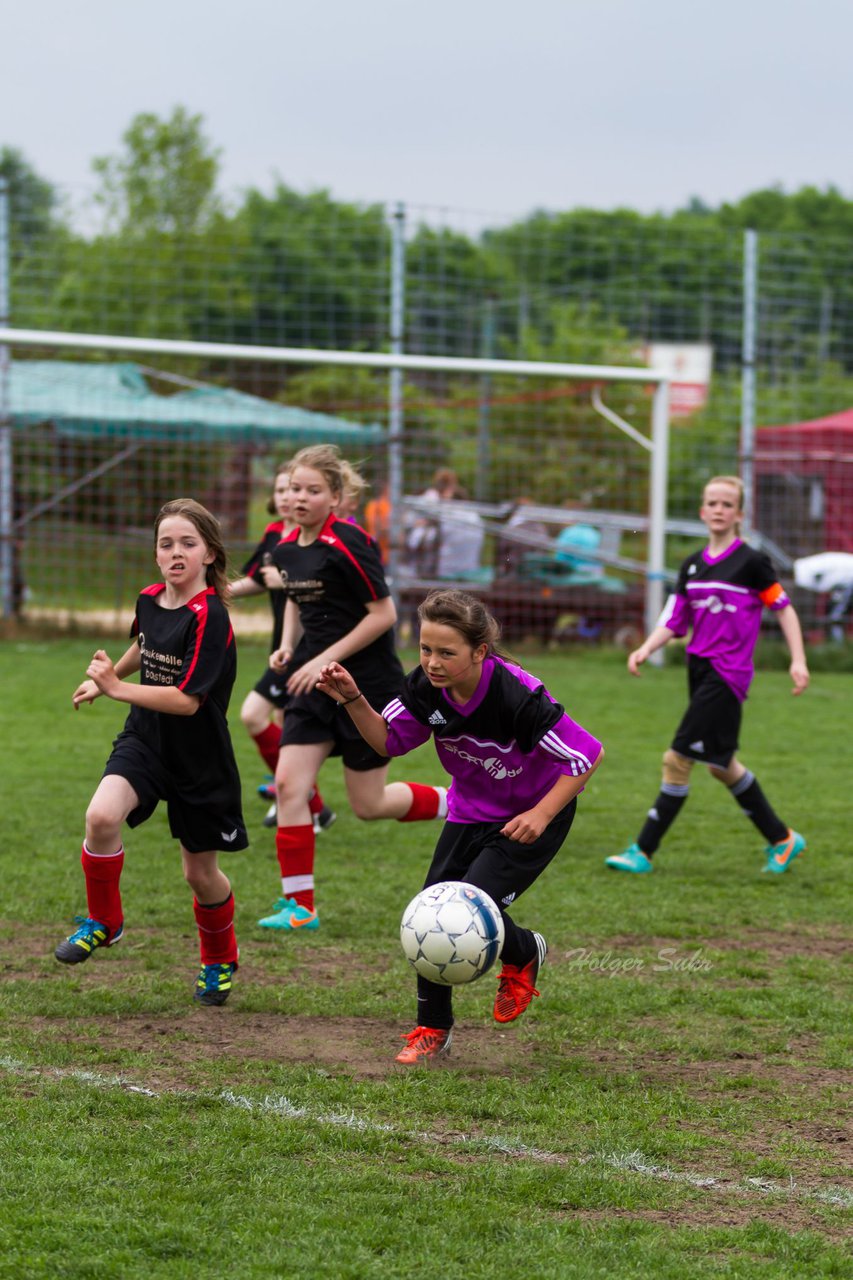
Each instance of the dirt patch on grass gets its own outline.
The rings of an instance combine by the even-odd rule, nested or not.
[[[687,958],[698,950],[706,955],[712,951],[757,953],[767,961],[784,961],[793,958],[825,958],[833,961],[845,959],[850,955],[853,934],[839,926],[827,926],[817,930],[790,929],[783,933],[779,931],[745,930],[736,937],[680,938],[652,936],[641,934],[621,934],[588,945],[586,949],[593,953],[611,951],[616,955],[633,949],[645,954],[650,951]]]
[[[849,1071],[815,1065],[814,1056],[820,1051],[817,1042],[807,1038],[788,1041],[784,1062],[769,1061],[765,1055],[734,1051],[726,1057],[694,1060],[680,1060],[675,1053],[634,1049],[624,1043],[612,1049],[608,1046],[586,1046],[583,1057],[593,1063],[605,1074],[636,1074],[644,1081],[658,1085],[682,1087],[698,1100],[719,1102],[749,1095],[773,1096],[769,1086],[778,1087],[787,1097],[798,1092],[811,1093],[824,1089],[842,1091],[849,1088]],[[822,1126],[822,1141],[853,1141],[853,1129]],[[673,1028],[664,1028],[664,1033],[671,1038]],[[845,1135],[830,1139],[829,1133]]]
[[[35,1017],[27,1023],[41,1040],[97,1046],[99,1069],[127,1067],[135,1076],[140,1073],[139,1056],[150,1059],[141,1069],[148,1085],[159,1088],[210,1087],[210,1065],[237,1066],[238,1075],[247,1083],[277,1085],[275,1063],[302,1066],[359,1079],[381,1079],[400,1069],[392,1060],[400,1044],[400,1025],[373,1018],[348,1019],[244,1013],[228,1005],[218,1008],[191,1007],[182,1017],[131,1016],[66,1019]],[[519,1074],[529,1057],[529,1042],[496,1029],[467,1026],[440,1069],[462,1070],[466,1077]],[[84,1069],[90,1062],[82,1052],[79,1066]]]
[[[728,1229],[742,1230],[758,1222],[775,1229],[793,1233],[811,1230],[834,1243],[843,1244],[849,1240],[844,1228],[827,1224],[820,1210],[804,1202],[786,1198],[783,1203],[721,1203],[714,1201],[704,1204],[692,1204],[661,1209],[623,1208],[591,1209],[566,1205],[561,1216],[593,1224],[612,1225],[614,1220],[658,1224],[667,1228]],[[774,1255],[755,1253],[753,1258],[758,1262],[770,1260]]]

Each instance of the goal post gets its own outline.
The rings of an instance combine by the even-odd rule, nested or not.
[[[224,367],[276,365],[346,368],[388,372],[399,380],[401,374],[439,375],[448,380],[463,374],[473,378],[538,379],[579,382],[593,388],[592,408],[649,455],[649,479],[647,510],[644,522],[646,537],[644,618],[647,631],[655,624],[663,606],[669,435],[669,386],[667,373],[646,367],[485,358],[450,357],[394,352],[369,352],[167,339],[68,332],[51,332],[0,325],[0,351],[45,352],[57,359],[70,352],[115,356],[141,356],[172,361],[179,358]],[[0,457],[4,474],[0,479],[0,535],[2,539],[2,596],[4,616],[12,613],[13,585],[12,551],[16,526],[11,471],[11,435],[15,408],[10,402],[10,379],[0,379]],[[622,384],[653,388],[649,434],[638,431],[602,401],[599,389],[606,384]],[[406,436],[405,413],[397,409],[397,428],[385,437],[391,518],[401,518],[405,493],[402,459]],[[397,566],[392,559],[389,575],[395,578]]]

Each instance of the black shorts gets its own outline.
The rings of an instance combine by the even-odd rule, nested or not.
[[[243,850],[249,842],[242,814],[239,776],[227,777],[207,795],[182,791],[173,776],[150,745],[136,733],[124,730],[116,739],[102,776],[121,776],[132,786],[139,799],[139,804],[128,816],[127,823],[132,829],[147,820],[153,813],[159,801],[166,801],[171,834],[191,853]]]
[[[280,746],[333,742],[331,756],[340,756],[346,767],[357,772],[366,772],[387,766],[389,758],[378,753],[362,738],[347,712],[321,691],[292,697],[287,705]],[[385,698],[380,707],[365,693],[374,709],[381,711],[390,698]]]
[[[254,686],[254,691],[278,709],[283,709],[289,700],[290,696],[287,692],[286,685],[287,673],[278,673],[269,666]]]
[[[524,845],[500,834],[504,822],[476,823],[446,823],[440,835],[423,888],[445,881],[464,881],[484,890],[503,911],[531,886],[557,854],[568,834],[575,816],[577,801],[573,800],[554,817],[540,837],[532,843]]]
[[[671,744],[673,750],[683,756],[724,768],[728,767],[737,749],[743,706],[728,684],[714,669],[708,659],[688,656],[688,677],[690,702]]]

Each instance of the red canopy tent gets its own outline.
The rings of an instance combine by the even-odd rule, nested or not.
[[[826,551],[853,552],[853,408],[820,419],[789,425],[761,427],[757,430],[755,452],[756,526],[795,557]]]

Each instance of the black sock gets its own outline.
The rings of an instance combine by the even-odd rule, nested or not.
[[[689,793],[689,785],[663,783],[655,803],[648,813],[646,821],[637,839],[637,843],[642,852],[651,857],[658,847],[663,837],[677,816]]]
[[[437,1029],[449,1029],[453,1026],[452,1003],[452,988],[448,986],[441,986],[419,976],[417,980],[418,1008],[417,1015],[417,1025]]]
[[[784,840],[788,834],[788,828],[776,814],[762,790],[754,774],[748,770],[729,790],[744,812],[770,844],[774,845]]]
[[[501,954],[501,962],[522,968],[538,955],[537,947],[533,931],[518,926],[507,914],[503,913],[505,932],[505,939]]]

